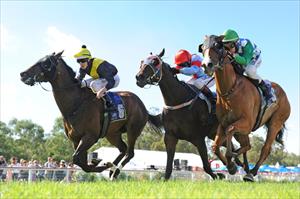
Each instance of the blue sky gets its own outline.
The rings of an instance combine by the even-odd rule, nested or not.
[[[178,49],[186,49],[196,54],[198,44],[202,42],[205,34],[220,34],[228,28],[235,29],[241,37],[248,38],[257,44],[262,50],[263,61],[258,72],[262,77],[278,83],[285,89],[292,107],[292,112],[287,124],[288,130],[285,138],[287,151],[299,154],[299,27],[299,1],[245,1],[241,2],[235,1],[222,2],[218,1],[181,1],[139,1],[124,1],[105,2],[89,1],[85,2],[75,1],[58,2],[48,1],[39,2],[31,1],[17,1],[13,2],[1,1],[1,108],[0,117],[1,121],[7,122],[14,117],[21,119],[29,119],[43,126],[47,134],[51,129],[55,119],[60,113],[55,103],[52,93],[42,90],[40,86],[30,87],[20,81],[19,73],[47,54],[64,50],[65,60],[74,70],[78,72],[78,65],[71,56],[79,50],[82,44],[86,44],[93,56],[105,59],[117,66],[121,80],[120,85],[116,90],[128,90],[137,94],[143,101],[147,108],[154,107],[162,108],[163,102],[158,86],[147,89],[142,89],[136,86],[134,76],[138,71],[140,60],[146,58],[150,52],[158,53],[162,48],[166,48],[165,61],[172,64],[174,55]],[[257,134],[264,136],[263,129],[260,129]],[[50,84],[46,83],[44,87],[51,89]],[[180,78],[187,79],[181,75]]]

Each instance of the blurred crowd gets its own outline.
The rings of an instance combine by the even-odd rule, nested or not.
[[[6,181],[15,180],[26,181],[30,179],[30,181],[45,180],[51,180],[60,181],[65,180],[72,181],[72,177],[74,173],[73,169],[77,168],[72,163],[68,163],[64,160],[56,161],[51,157],[48,157],[47,161],[44,164],[39,162],[38,160],[32,160],[28,161],[24,159],[20,159],[19,161],[17,157],[11,157],[8,163],[5,158],[5,157],[0,155],[0,181]],[[27,168],[23,170],[22,168]]]

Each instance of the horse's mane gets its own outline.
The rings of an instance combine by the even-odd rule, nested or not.
[[[198,90],[195,86],[187,84],[185,81],[179,80],[177,75],[173,75],[173,78],[180,84],[188,90],[191,92],[189,92],[191,95],[191,97],[194,97],[194,94],[197,94],[199,91]],[[167,68],[169,70],[171,69],[170,65],[168,63],[164,62],[162,62]],[[170,72],[171,74],[171,71]]]
[[[67,64],[62,58],[61,56],[59,60],[60,61],[63,63],[67,70],[71,78],[73,78],[73,80],[76,84],[77,80],[78,79],[75,79],[76,74],[71,67],[67,65]]]

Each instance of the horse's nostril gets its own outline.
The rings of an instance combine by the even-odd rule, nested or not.
[[[211,68],[213,67],[213,64],[212,63],[208,63],[208,67]]]

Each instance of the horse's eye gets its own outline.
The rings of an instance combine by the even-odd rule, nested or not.
[[[219,43],[215,43],[214,45],[216,48],[220,48],[221,47]]]

